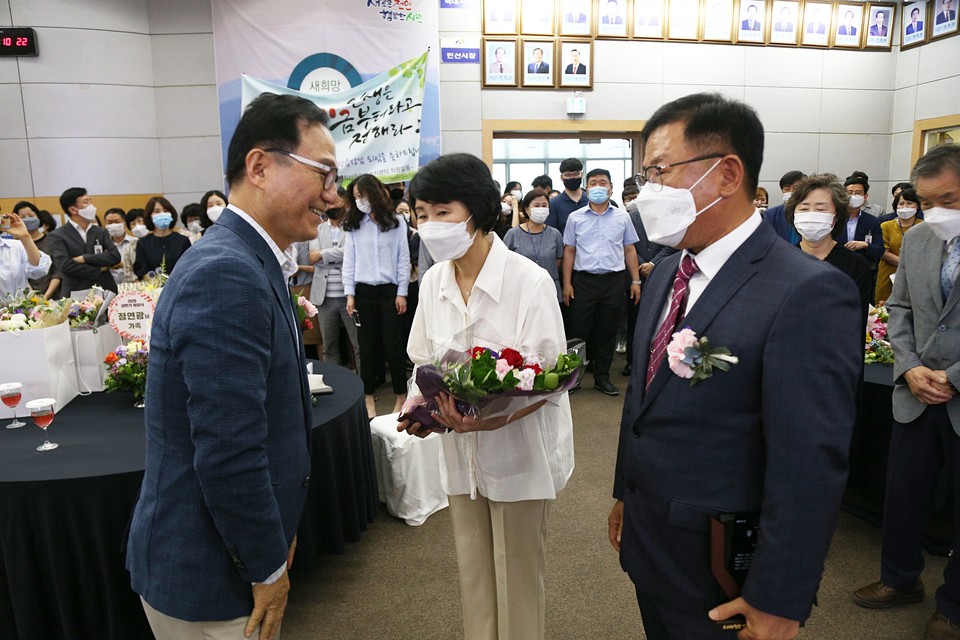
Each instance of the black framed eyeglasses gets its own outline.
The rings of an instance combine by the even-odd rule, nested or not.
[[[663,171],[670,168],[704,160],[722,158],[728,154],[720,153],[712,153],[681,161],[664,165],[652,165],[647,167],[643,167],[640,173],[635,174],[634,179],[639,189],[648,183],[651,183],[655,191],[659,191],[663,188],[662,175]]]
[[[339,187],[343,179],[338,173],[337,167],[330,167],[324,164],[295,154],[280,148],[266,148],[265,152],[279,153],[285,155],[298,162],[311,168],[316,169],[315,173],[322,178],[323,182],[324,190]]]

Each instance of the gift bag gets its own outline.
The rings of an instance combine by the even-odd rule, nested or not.
[[[74,358],[77,386],[80,394],[84,395],[91,392],[104,391],[104,378],[107,372],[104,360],[108,354],[123,342],[118,333],[109,325],[104,325],[94,329],[77,329],[71,330],[70,334]]]
[[[70,331],[65,323],[42,329],[0,332],[0,379],[0,383],[18,382],[23,384],[23,394],[17,415],[26,416],[24,406],[28,401],[47,397],[56,399],[58,412],[78,395],[77,380]],[[12,417],[14,411],[0,404],[0,418]]]

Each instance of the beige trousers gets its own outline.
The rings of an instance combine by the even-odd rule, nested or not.
[[[457,552],[464,622],[465,640],[543,640],[545,632],[545,592],[544,588],[546,524],[551,500],[538,500],[511,502],[493,502],[479,495],[475,501],[467,495],[448,496]]]
[[[196,622],[185,621],[168,616],[152,608],[146,601],[141,598],[142,605],[151,628],[157,640],[246,640],[244,632],[248,616],[226,621]],[[260,631],[258,625],[250,640],[258,640]],[[274,636],[274,640],[280,640],[280,632]]]

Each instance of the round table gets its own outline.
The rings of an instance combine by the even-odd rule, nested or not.
[[[48,453],[35,451],[45,435],[27,417],[28,426],[17,430],[0,429],[0,639],[13,640],[40,638],[47,640],[132,640],[151,637],[137,594],[132,591],[121,550],[129,518],[137,499],[144,469],[145,447],[142,410],[133,408],[133,395],[100,393],[75,399],[57,415],[47,435],[61,447]],[[378,512],[378,496],[369,425],[359,376],[340,366],[314,362],[314,369],[335,392],[314,397],[311,486],[298,537],[297,570],[311,570],[321,553],[342,553],[345,542],[357,540]]]

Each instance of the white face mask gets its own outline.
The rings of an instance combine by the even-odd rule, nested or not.
[[[522,198],[522,191],[520,190],[514,190],[509,193],[516,199],[519,200]]]
[[[456,260],[465,254],[473,243],[476,232],[471,235],[467,229],[467,221],[457,223],[441,222],[426,222],[418,224],[418,233],[432,258],[437,262],[448,260]]]
[[[783,192],[783,200],[784,204],[788,203],[791,198],[794,192],[790,191],[788,192]]]
[[[371,212],[372,208],[368,199],[364,198],[356,198],[356,206],[358,210],[365,214],[369,214]]]
[[[862,207],[865,202],[865,197],[860,195],[851,195],[849,201],[849,207],[855,209]]]
[[[207,215],[211,222],[215,223],[222,213],[225,207],[219,206],[212,206],[207,209]]]
[[[676,248],[682,241],[689,226],[695,221],[697,217],[720,201],[723,197],[719,197],[698,212],[692,191],[723,159],[719,159],[689,188],[675,188],[664,185],[657,192],[652,182],[645,183],[635,201],[649,241],[651,242]]]
[[[829,235],[834,225],[834,214],[829,213],[807,212],[796,212],[794,216],[794,225],[801,237],[809,242],[817,242]]]
[[[134,236],[138,238],[141,238],[147,235],[149,231],[145,225],[141,224],[137,224],[132,227],[131,230]]]
[[[910,218],[916,215],[918,209],[912,208],[899,208],[895,211],[900,219],[905,220]]]
[[[549,214],[549,207],[534,207],[529,210],[529,219],[535,223],[540,224],[544,223]]]
[[[89,221],[95,220],[97,211],[96,207],[91,204],[83,208],[78,210],[78,214],[85,219]]]
[[[198,221],[192,221],[188,223],[188,230],[194,233],[200,233],[202,230],[202,224]]]
[[[125,225],[122,223],[112,223],[106,225],[106,228],[112,238],[117,238],[123,236],[125,232]]]
[[[930,227],[939,238],[944,241],[948,241],[960,235],[960,210],[950,209],[939,207],[934,207],[924,211],[924,224]]]
[[[512,213],[512,207],[509,203],[505,202],[501,202],[501,212],[504,213]]]

